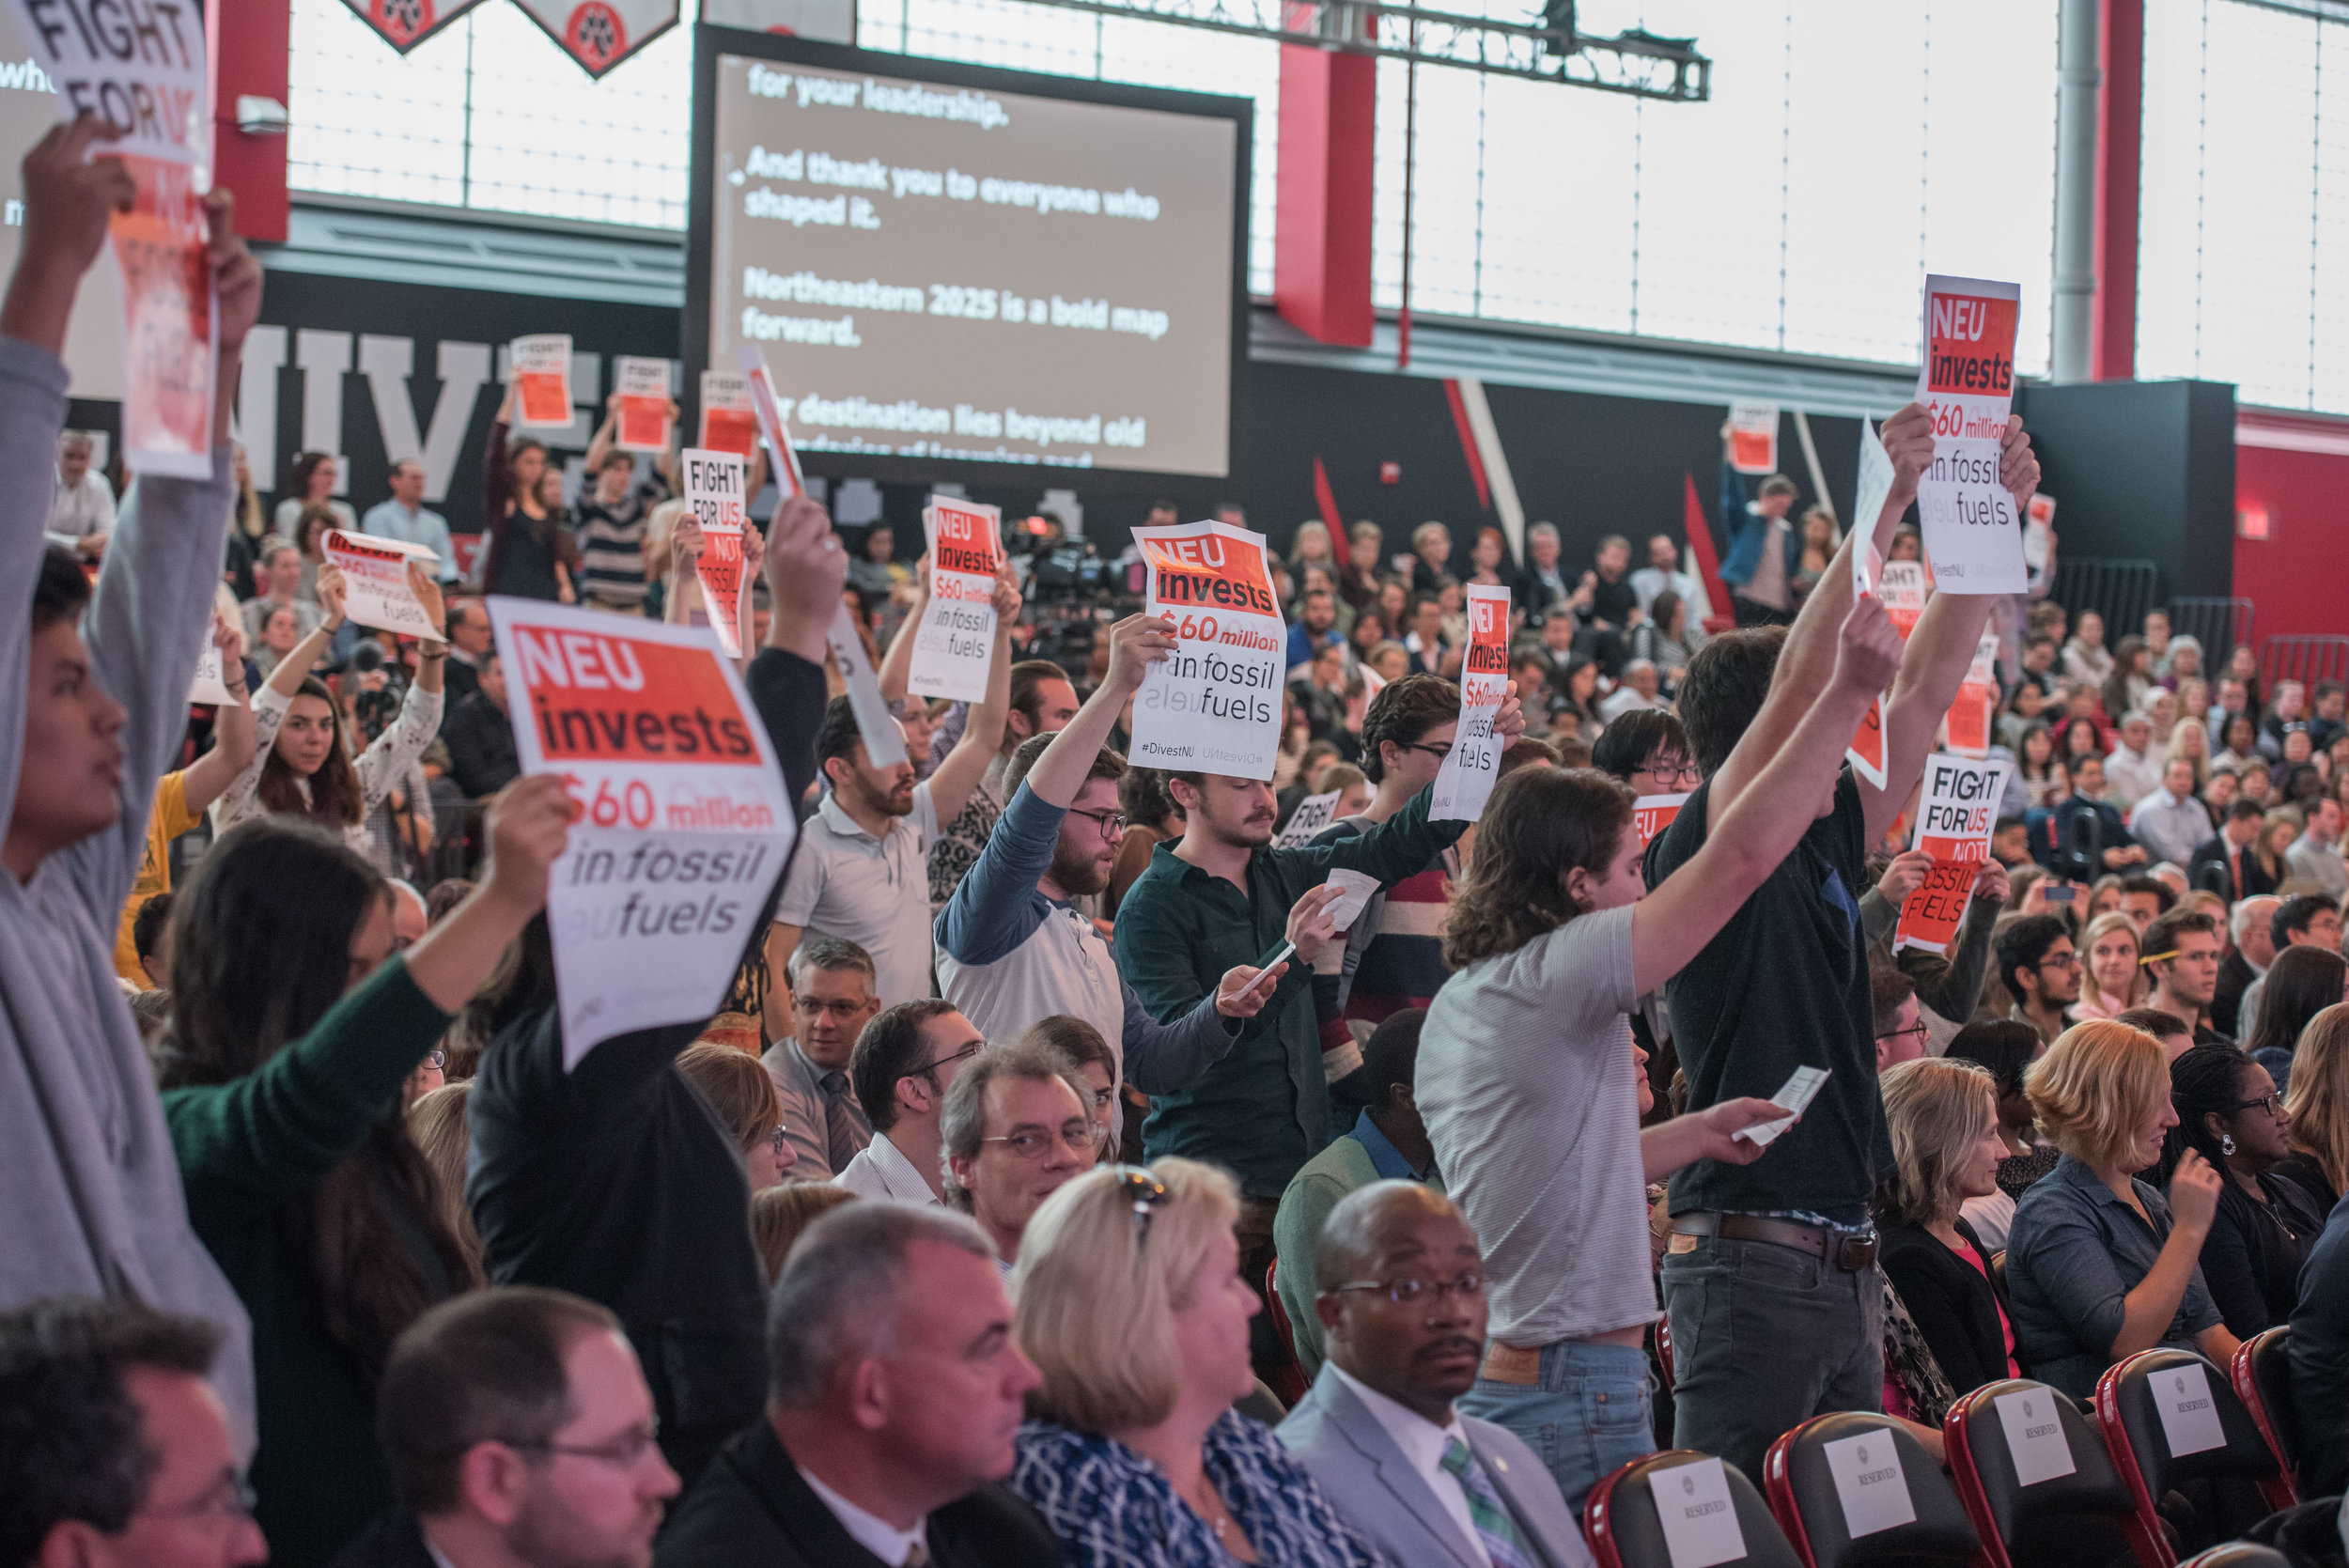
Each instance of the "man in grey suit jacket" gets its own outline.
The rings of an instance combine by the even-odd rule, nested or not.
[[[1416,1183],[1387,1179],[1354,1191],[1330,1212],[1316,1250],[1317,1313],[1326,1334],[1325,1363],[1314,1386],[1276,1431],[1338,1510],[1392,1564],[1466,1568],[1592,1568],[1592,1554],[1547,1467],[1522,1440],[1498,1425],[1456,1413],[1452,1403],[1474,1382],[1485,1347],[1486,1314],[1479,1244],[1458,1209],[1444,1196]]]

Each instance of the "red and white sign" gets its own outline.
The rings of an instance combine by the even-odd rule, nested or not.
[[[475,7],[483,0],[346,0],[350,10],[403,55]]]
[[[703,548],[696,561],[696,573],[711,627],[727,657],[739,658],[743,649],[739,617],[744,559],[742,532],[747,522],[743,460],[736,454],[694,448],[681,452],[686,504],[702,532]]]
[[[569,427],[573,418],[570,382],[571,337],[567,334],[539,334],[515,338],[510,345],[510,374],[516,389],[515,427]]]
[[[188,699],[191,704],[210,706],[245,706],[226,688],[221,649],[212,640],[208,627],[206,638],[199,652]]]
[[[1999,483],[2000,444],[2012,405],[2019,290],[2016,285],[1934,275],[1927,278],[1924,312],[1924,356],[1916,396],[1933,414],[1935,459],[1920,481],[1918,503],[1924,544],[1942,587],[1965,594],[2022,593],[2027,586],[2020,525],[2012,497]]]
[[[493,597],[486,600],[510,693],[509,711],[523,772],[559,771],[583,813],[550,877],[548,908],[568,1069],[598,1044],[626,1032],[708,1017],[724,998],[769,890],[787,860],[797,825],[769,738],[734,667],[702,630],[527,599]]]
[[[1875,592],[1904,643],[1907,640],[1922,612],[1930,588],[1921,562],[1881,562],[1876,570]],[[1885,696],[1878,696],[1864,716],[1845,758],[1873,787],[1881,790],[1887,786],[1886,741],[1884,730]],[[1864,538],[1856,543],[1855,556],[1873,553]]]
[[[1954,941],[1982,863],[1986,860],[2008,766],[2004,761],[1983,761],[1937,753],[1927,759],[1918,818],[1911,846],[1930,854],[1935,862],[1921,884],[1905,900],[1893,938],[1894,951],[1915,946],[1940,955]]]
[[[1983,634],[1974,660],[1945,721],[1946,750],[1976,761],[1987,756],[1990,740],[1990,722],[1998,692],[1996,667],[1999,641],[1996,633]]]
[[[1638,844],[1642,850],[1671,825],[1689,797],[1688,793],[1641,797],[1635,800],[1633,820]]]
[[[516,5],[546,32],[590,77],[599,79],[678,23],[680,0],[513,0]]]
[[[976,704],[984,701],[998,629],[992,596],[1002,560],[999,508],[934,494],[923,516],[930,563],[929,594],[915,638],[907,689],[913,693]]]
[[[1263,535],[1218,522],[1133,530],[1146,567],[1145,612],[1176,622],[1176,646],[1168,659],[1149,666],[1134,703],[1132,760],[1136,765],[1263,780],[1272,778],[1279,739],[1287,631],[1271,582]]]
[[[434,576],[439,557],[427,548],[395,539],[329,529],[321,540],[322,552],[343,574],[346,591],[344,611],[352,622],[406,636],[439,640],[444,629],[434,623],[408,582],[407,568],[412,562],[424,567],[428,578]]]
[[[754,449],[757,437],[756,423],[746,380],[741,375],[715,370],[704,370],[700,379],[698,447],[735,452],[747,461]]]
[[[1732,465],[1738,474],[1769,474],[1778,472],[1777,446],[1781,414],[1777,404],[1740,401],[1731,405],[1729,421]]]
[[[618,398],[614,443],[622,450],[658,453],[666,451],[671,439],[671,405],[668,361],[656,358],[619,356],[615,359],[615,389]]]
[[[739,360],[750,403],[774,458],[775,476],[785,500],[807,493],[804,476],[770,370],[755,345],[744,344],[739,348]]]
[[[1507,695],[1510,593],[1506,587],[1470,584],[1466,588],[1470,637],[1461,672],[1462,704],[1455,738],[1432,785],[1429,819],[1476,821],[1496,784],[1502,747],[1493,724]]]
[[[2034,494],[2027,505],[2023,548],[2025,564],[2029,570],[2035,573],[2045,569],[2050,554],[2052,520],[2056,505],[2054,498],[2042,494]]]

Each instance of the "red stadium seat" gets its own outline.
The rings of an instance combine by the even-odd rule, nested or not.
[[[2101,1434],[2070,1397],[2043,1384],[2018,1379],[1990,1383],[1963,1397],[1951,1408],[1944,1424],[1947,1464],[1954,1489],[1980,1536],[1983,1568],[2078,1568],[2078,1564],[2111,1561],[2129,1550],[2128,1524],[2135,1514],[2134,1498],[2115,1469]],[[2054,1415],[2075,1467],[2073,1473],[2022,1483],[1998,1404],[2001,1397],[2031,1394],[2030,1416]]]
[[[1673,1568],[1656,1498],[1656,1487],[1668,1483],[1672,1470],[1708,1460],[1707,1454],[1678,1448],[1635,1460],[1602,1479],[1587,1497],[1583,1513],[1583,1529],[1598,1568]],[[1722,1467],[1745,1552],[1717,1568],[1801,1568],[1800,1561],[1757,1491],[1735,1466]]]
[[[2276,1483],[2263,1486],[2272,1506],[2280,1509],[2300,1501],[2296,1480],[2300,1458],[2299,1434],[2289,1365],[2289,1327],[2278,1327],[2260,1333],[2239,1346],[2232,1367],[2232,1384],[2278,1460],[2281,1472]]]
[[[1855,1568],[1895,1560],[1905,1568],[1944,1563],[1962,1568],[1977,1556],[1980,1537],[1949,1482],[1917,1439],[1881,1415],[1843,1412],[1816,1417],[1779,1437],[1766,1458],[1766,1485],[1772,1511],[1806,1568]],[[1862,1463],[1873,1460],[1880,1472],[1896,1456],[1912,1519],[1854,1533],[1826,1449],[1830,1444],[1860,1438]]]
[[[1274,1370],[1267,1381],[1284,1405],[1293,1408],[1307,1391],[1307,1384],[1297,1358],[1293,1327],[1277,1289],[1277,1258],[1268,1268],[1264,1291],[1268,1314],[1288,1357],[1287,1363]]]
[[[2270,1511],[2263,1486],[2280,1477],[2280,1465],[2247,1407],[2234,1394],[2228,1377],[2200,1355],[2174,1348],[2141,1351],[2108,1369],[2098,1381],[2095,1410],[2115,1467],[2132,1495],[2131,1544],[2141,1568],[2171,1568],[2178,1559],[2177,1530],[2203,1544],[2231,1540]],[[2176,1381],[2194,1368],[2201,1371],[2221,1439],[2212,1447],[2173,1454],[2161,1414],[2161,1400],[2187,1385]],[[2199,1483],[2193,1514],[2182,1520],[2166,1520],[2158,1502],[2188,1483]]]

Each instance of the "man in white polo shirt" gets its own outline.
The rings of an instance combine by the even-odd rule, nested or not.
[[[805,823],[775,913],[769,953],[789,953],[807,932],[844,939],[862,946],[874,958],[882,1007],[933,995],[926,856],[943,823],[959,812],[999,746],[1008,707],[1009,630],[1019,610],[1017,592],[999,586],[995,598],[1000,622],[985,702],[972,709],[964,735],[926,781],[916,784],[910,761],[881,769],[870,762],[847,695],[832,698],[816,741],[816,759],[829,784],[821,803]]]
[[[929,999],[901,1003],[877,1016],[857,1039],[849,1071],[858,1100],[867,1109],[874,1131],[872,1141],[834,1179],[834,1184],[867,1197],[918,1204],[938,1204],[944,1200],[941,1121],[947,1089],[963,1064],[986,1048],[985,1037],[945,1000]]]

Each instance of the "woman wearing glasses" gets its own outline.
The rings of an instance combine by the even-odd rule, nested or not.
[[[1066,1184],[1030,1221],[1014,1278],[1015,1332],[1043,1378],[1027,1402],[1032,1420],[1021,1429],[1012,1485],[1036,1506],[1065,1544],[1068,1568],[1191,1568],[1237,1562],[1277,1562],[1305,1568],[1369,1568],[1380,1560],[1344,1521],[1279,1439],[1231,1408],[1253,1388],[1248,1324],[1261,1304],[1238,1272],[1237,1190],[1228,1174],[1202,1163],[1169,1157],[1147,1169],[1119,1166],[1091,1172]]]
[[[2302,1187],[2273,1172],[2291,1154],[2291,1119],[2267,1070],[2234,1046],[2210,1044],[2189,1049],[2170,1063],[2171,1101],[2180,1122],[2170,1134],[2162,1170],[2165,1177],[2189,1148],[2226,1178],[2199,1260],[2204,1281],[2230,1331],[2241,1340],[2288,1321],[2297,1298],[2299,1275],[2326,1219]]]

